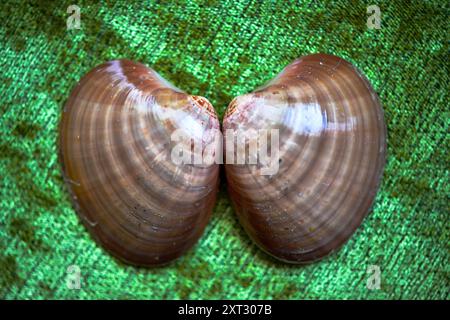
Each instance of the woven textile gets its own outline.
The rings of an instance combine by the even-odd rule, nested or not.
[[[404,298],[449,299],[449,118],[448,104],[449,80],[448,45],[450,4],[446,1],[245,1],[190,1],[135,3],[131,1],[38,1],[30,3],[5,0],[0,5],[0,62],[2,69],[0,76],[0,298],[89,299],[144,298],[148,299],[211,298],[261,299],[342,298],[375,299]],[[71,90],[83,74],[98,64],[116,58],[129,58],[151,66],[172,83],[190,93],[207,97],[221,116],[233,97],[251,91],[273,77],[286,65],[299,56],[318,52],[335,54],[355,64],[371,81],[383,104],[388,132],[388,157],[383,180],[372,211],[354,236],[336,253],[317,263],[301,266],[292,266],[274,261],[252,243],[239,224],[226,192],[226,182],[222,179],[221,190],[212,218],[198,244],[176,262],[162,268],[142,269],[122,264],[108,254],[94,242],[75,214],[64,185],[57,157],[57,131],[61,110]],[[80,29],[67,30],[68,6],[75,3],[81,10]],[[377,4],[381,11],[381,29],[369,29],[367,6]],[[77,265],[81,273],[81,290],[72,290],[67,285],[68,267]],[[379,290],[366,287],[379,266],[381,281]]]

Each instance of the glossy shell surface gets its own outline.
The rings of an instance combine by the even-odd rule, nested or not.
[[[252,93],[239,96],[231,102],[225,115],[223,129],[237,131],[277,129],[279,133],[279,166],[276,173],[268,175],[261,174],[261,166],[257,164],[238,165],[226,163],[226,175],[229,192],[241,224],[253,240],[266,252],[283,261],[294,263],[304,263],[320,259],[338,248],[350,238],[370,210],[377,192],[385,163],[386,141],[386,131],[382,109],[378,96],[365,77],[350,63],[338,57],[325,54],[314,54],[297,59],[266,85]],[[225,134],[225,148],[228,142]]]
[[[70,191],[76,211],[95,239],[114,256],[128,263],[144,266],[150,266],[164,264],[178,257],[195,244],[203,232],[214,206],[218,184],[218,165],[175,164],[170,157],[175,143],[171,137],[175,130],[181,130],[205,147],[213,137],[213,131],[221,129],[214,109],[205,98],[186,94],[166,81],[153,70],[142,64],[126,60],[114,60],[98,66],[82,78],[71,94],[65,106],[60,127],[60,159],[62,163],[64,178]]]

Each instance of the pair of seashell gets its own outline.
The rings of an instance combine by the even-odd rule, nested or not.
[[[128,263],[144,266],[160,265],[174,260],[195,244],[203,232],[214,206],[218,187],[219,164],[200,165],[170,161],[174,142],[171,137],[176,129],[191,135],[193,143],[200,143],[202,154],[206,147],[205,141],[212,141],[215,131],[220,130],[219,120],[212,106],[205,98],[186,94],[166,81],[153,70],[141,64],[126,60],[114,60],[98,66],[82,78],[71,94],[64,109],[60,127],[60,157],[65,178],[78,214],[95,239],[115,256]],[[337,249],[354,233],[371,207],[379,185],[385,161],[386,133],[382,110],[378,97],[364,76],[348,62],[333,55],[313,54],[296,60],[262,88],[234,99],[226,111],[223,122],[223,129],[243,132],[261,129],[275,129],[279,131],[278,171],[270,175],[260,175],[258,164],[225,164],[228,190],[241,224],[258,246],[271,255],[286,262],[303,263],[319,259]],[[243,144],[246,151],[252,142],[252,137]]]

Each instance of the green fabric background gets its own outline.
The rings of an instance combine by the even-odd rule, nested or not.
[[[309,298],[404,298],[449,299],[449,287],[449,116],[448,102],[449,82],[448,43],[450,6],[448,1],[307,1],[303,2],[221,1],[198,2],[194,1],[135,3],[128,1],[92,3],[84,1],[38,1],[31,3],[4,0],[0,6],[0,93],[0,189],[0,298],[13,299],[22,298],[56,299],[131,298],[169,299],[186,298],[290,299]],[[296,57],[316,52],[336,54],[352,62],[367,75],[382,100],[388,131],[388,158],[383,181],[373,209],[359,230],[339,252],[319,262],[303,266],[293,266],[275,262],[253,245],[238,223],[222,182],[220,195],[211,221],[199,243],[179,260],[165,267],[153,269],[141,269],[125,265],[115,260],[93,241],[76,216],[64,186],[57,157],[57,129],[61,109],[71,90],[83,74],[98,64],[111,59],[123,57],[143,62],[185,91],[208,97],[221,116],[234,96],[251,91],[271,78]],[[81,9],[81,30],[66,30],[67,7],[75,2]],[[67,268],[75,264],[81,268],[81,290],[69,290],[66,285]],[[376,3],[381,9],[381,30],[367,29],[367,7]],[[366,269],[371,265],[379,265],[381,272],[381,290],[368,290],[366,284],[371,274]]]

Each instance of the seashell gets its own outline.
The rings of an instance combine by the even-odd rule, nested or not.
[[[225,132],[226,174],[229,193],[240,221],[247,233],[264,251],[283,261],[293,263],[306,263],[322,258],[343,245],[356,230],[370,209],[379,186],[385,161],[386,133],[382,108],[377,95],[363,75],[350,63],[335,56],[324,54],[314,54],[297,59],[266,85],[254,92],[237,97],[230,103],[224,118],[223,128]],[[264,163],[260,161],[262,152],[258,148],[257,163],[236,164],[238,149],[233,147],[236,134],[247,136],[243,144],[246,150],[261,137],[249,131],[262,129],[276,131],[266,136],[269,151]],[[268,175],[261,171],[271,165],[276,169]],[[272,138],[277,132],[278,140]]]
[[[95,239],[112,254],[125,262],[142,266],[162,265],[178,257],[195,244],[203,232],[214,206],[218,187],[218,164],[200,165],[186,163],[176,164],[170,154],[177,143],[172,139],[175,131],[182,131],[194,140],[182,145],[181,151],[191,151],[191,143],[199,143],[202,148],[213,141],[214,131],[221,129],[218,118],[211,104],[203,97],[189,95],[170,84],[154,71],[141,64],[126,60],[114,60],[96,67],[81,79],[66,103],[60,126],[60,158],[66,183],[69,188],[76,211]]]

